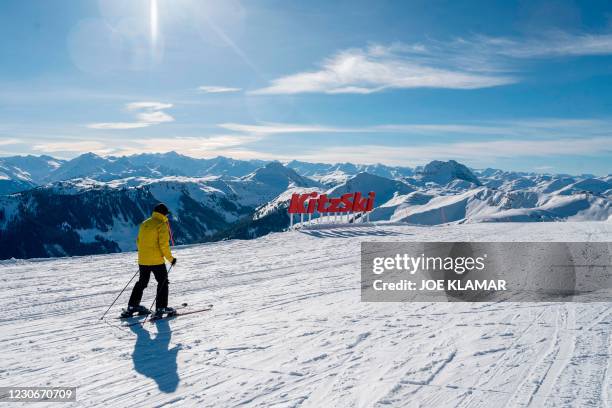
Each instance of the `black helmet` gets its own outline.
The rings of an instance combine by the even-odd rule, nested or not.
[[[158,203],[154,208],[153,211],[156,212],[157,212],[165,216],[169,215],[169,211],[166,205],[162,203]]]

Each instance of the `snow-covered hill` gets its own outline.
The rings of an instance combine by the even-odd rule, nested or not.
[[[27,156],[17,156],[0,158],[0,195],[9,194],[14,192],[26,190],[42,183],[46,176],[64,164],[64,161],[48,156],[37,156],[29,155]]]
[[[135,253],[129,253],[47,260],[15,261],[1,263],[4,314],[0,318],[0,346],[3,352],[0,368],[0,385],[77,386],[77,406],[294,407],[502,407],[534,406],[603,407],[612,406],[612,304],[599,303],[360,303],[359,251],[361,241],[555,241],[609,241],[612,231],[611,223],[584,223],[474,224],[428,227],[397,225],[351,227],[272,234],[251,241],[226,241],[174,249],[179,262],[170,274],[170,304],[186,302],[195,307],[214,302],[214,312],[185,316],[169,321],[121,329],[118,320],[97,320],[135,270]],[[148,306],[152,300],[155,286],[152,282],[142,302]],[[115,317],[129,296],[125,293],[110,314]]]
[[[0,258],[5,259],[13,257],[22,258],[93,254],[134,250],[138,225],[149,216],[155,203],[165,200],[174,210],[172,226],[174,239],[177,243],[205,242],[213,239],[214,235],[251,212],[251,208],[240,204],[233,194],[207,185],[205,181],[179,181],[168,179],[140,181],[137,186],[128,187],[120,183],[110,185],[86,179],[53,184],[45,188],[39,188],[12,195],[0,197]]]
[[[612,205],[609,197],[602,197],[587,193],[576,193],[569,195],[558,193],[547,194],[530,191],[505,191],[482,187],[454,193],[439,191],[420,192],[396,196],[375,209],[371,216],[371,220],[386,220],[407,222],[414,224],[433,225],[454,222],[531,222],[554,221],[580,221],[584,220],[605,221],[612,216]]]
[[[248,189],[243,195],[250,196],[259,206],[271,200],[288,189],[299,188],[320,187],[321,185],[316,181],[301,176],[293,170],[284,166],[278,162],[271,162],[242,178],[239,183],[234,183],[234,187],[244,186]]]
[[[139,224],[148,217],[155,203],[164,201],[172,211],[172,227],[176,244],[187,244],[227,238],[230,234],[224,232],[252,213],[255,207],[259,207],[290,188],[306,188],[320,184],[304,178],[277,162],[272,162],[241,178],[207,177],[198,178],[177,176],[156,178],[133,177],[105,182],[88,178],[57,182],[23,192],[0,197],[0,259],[74,255],[127,251],[135,249],[135,238]],[[277,228],[268,229],[265,233],[283,229],[284,225]]]

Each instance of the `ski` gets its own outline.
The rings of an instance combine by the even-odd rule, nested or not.
[[[152,324],[158,321],[163,320],[171,319],[177,317],[196,313],[209,311],[212,310],[213,306],[211,303],[203,308],[194,310],[190,310],[182,312],[177,310],[176,313],[175,313],[161,317],[156,318],[152,317],[148,322]]]
[[[167,320],[181,316],[198,313],[203,312],[211,311],[214,305],[210,304],[202,308],[193,310],[182,311],[185,307],[176,308],[177,312],[175,314],[155,319],[149,319],[149,323],[153,324],[154,323],[161,320]],[[130,322],[126,324],[122,324],[122,327],[128,327],[140,324],[140,325],[144,324],[144,321],[139,320],[134,322]]]
[[[136,318],[140,317],[144,317],[148,316],[152,314],[149,310],[148,313],[141,313],[143,314],[136,313],[132,316],[127,317],[117,316],[116,319],[123,320],[127,320]],[[188,305],[187,303],[183,303],[178,307],[174,309],[177,310],[181,310],[187,307]],[[121,309],[124,310],[126,309]]]
[[[142,317],[146,316],[150,314],[150,311],[145,311],[147,312],[135,312],[130,316],[126,316],[120,315],[115,318],[123,320],[138,317]],[[122,312],[126,312],[126,309],[122,309]]]

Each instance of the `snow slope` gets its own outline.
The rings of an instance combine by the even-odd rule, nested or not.
[[[4,261],[1,265],[4,307],[12,314],[0,316],[0,343],[3,354],[0,366],[0,385],[78,386],[78,406],[177,406],[222,407],[243,406],[308,407],[433,406],[437,407],[564,406],[609,407],[612,403],[612,303],[386,303],[360,303],[359,250],[361,241],[469,240],[474,241],[610,241],[612,224],[601,222],[562,223],[471,224],[429,227],[398,225],[358,226],[273,234],[251,241],[226,241],[175,249],[179,262],[171,274],[171,303],[188,302],[194,306],[215,303],[215,311],[129,329],[119,327],[118,319],[101,322],[98,318],[135,270],[135,253],[30,261]],[[151,283],[143,303],[151,302],[155,284]],[[124,295],[111,314],[115,316],[128,297]]]

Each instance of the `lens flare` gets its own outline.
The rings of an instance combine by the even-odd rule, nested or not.
[[[158,7],[157,0],[150,0],[150,28],[151,44],[153,49],[155,49],[157,41],[158,33]]]

